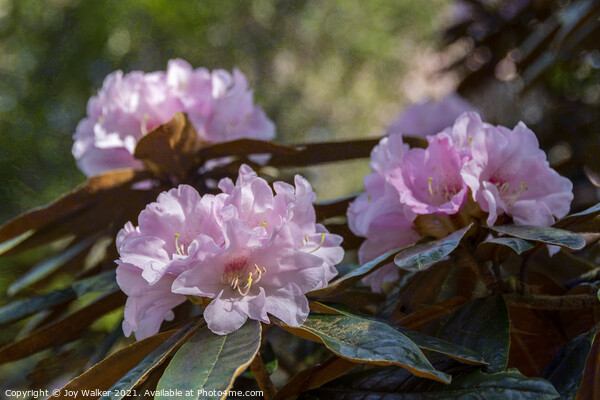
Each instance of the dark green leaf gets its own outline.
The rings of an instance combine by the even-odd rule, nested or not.
[[[590,351],[588,355],[584,370],[583,379],[580,385],[577,395],[577,400],[596,400],[599,392],[600,394],[600,381],[598,378],[600,375],[600,333],[597,331]]]
[[[356,315],[352,312],[348,311],[343,307],[335,307],[321,303],[311,303],[311,309],[313,304],[320,308],[317,311],[329,314],[333,313],[350,317],[366,319],[388,325],[400,332],[416,344],[419,348],[439,353],[444,354],[458,361],[469,364],[480,365],[488,364],[476,353],[471,350],[459,345],[434,337],[403,327],[395,326],[391,325],[384,321],[371,317]]]
[[[477,370],[466,372],[454,378],[451,384],[447,385],[425,382],[412,388],[408,391],[404,391],[406,384],[406,376],[402,375],[394,380],[394,371],[386,370],[374,373],[371,379],[365,378],[350,383],[350,388],[342,386],[335,386],[335,382],[328,387],[315,390],[310,392],[320,398],[349,400],[354,399],[411,400],[460,400],[483,399],[544,400],[557,399],[559,395],[550,383],[540,378],[529,378],[514,370],[489,375]]]
[[[383,254],[372,261],[365,264],[357,268],[333,282],[326,288],[312,291],[308,295],[314,298],[321,298],[342,292],[353,284],[361,279],[368,274],[391,262],[396,254],[403,249],[394,249]]]
[[[408,329],[400,327],[395,328],[416,344],[419,348],[446,355],[462,363],[478,365],[484,365],[488,363],[477,353],[461,345],[457,344]]]
[[[560,394],[562,399],[566,399],[571,400],[575,398],[583,377],[586,361],[596,334],[596,329],[577,337],[565,345],[561,351],[556,355],[550,364],[546,367],[541,376],[551,382]]]
[[[60,253],[45,260],[34,266],[34,267],[11,284],[7,290],[8,295],[12,296],[32,284],[39,281],[52,273],[62,266],[65,263],[93,244],[98,236],[94,235],[78,242]]]
[[[110,291],[116,287],[115,275],[115,271],[111,270],[73,283],[70,287],[38,296],[15,301],[0,308],[0,324],[4,324],[16,321],[42,310],[50,308],[86,294],[98,291]]]
[[[499,251],[504,252],[504,250],[511,251],[519,255],[531,249],[535,248],[535,244],[526,240],[512,237],[501,237],[487,240],[479,244],[477,250],[478,253],[482,259],[491,259],[495,251]]]
[[[499,372],[506,369],[510,344],[510,330],[508,310],[501,294],[483,298],[476,299],[465,304],[451,314],[437,336],[442,339],[464,346],[482,355],[483,359],[489,363],[486,371],[493,372]]]
[[[114,289],[117,285],[116,280],[116,270],[110,270],[79,281],[75,281],[71,285],[77,296],[77,297],[81,297],[86,294],[98,291],[106,291]]]
[[[501,226],[496,226],[488,227],[488,229],[510,236],[563,247],[573,250],[579,250],[585,247],[586,243],[584,238],[580,235],[573,232],[551,227],[532,226],[520,225],[505,225]]]
[[[600,221],[597,219],[600,214],[600,203],[599,203],[581,212],[570,215],[557,222],[553,227],[564,229],[569,229],[578,232],[596,232],[600,231]]]
[[[25,232],[17,236],[5,241],[0,244],[0,255],[1,255],[9,251],[30,237],[35,233],[35,229],[30,230]]]
[[[68,301],[74,299],[76,295],[73,289],[69,287],[68,288],[38,296],[15,301],[0,308],[0,324],[4,324],[16,321],[40,311]]]
[[[402,251],[395,256],[394,261],[400,268],[408,270],[421,270],[434,264],[440,261],[450,254],[455,250],[461,241],[467,234],[469,230],[474,226],[471,223],[470,225],[454,232],[445,238],[431,242],[416,245]]]
[[[67,395],[67,393],[78,393],[77,399],[94,399],[99,396],[85,395],[95,390],[106,391],[126,373],[144,359],[153,350],[175,333],[175,330],[159,333],[143,340],[134,343],[118,351],[96,364],[84,373],[75,378],[69,382],[61,389],[60,396],[56,396],[57,400],[61,398],[68,399],[73,399],[73,395]],[[54,395],[51,399],[55,399]]]
[[[250,364],[258,351],[261,341],[261,326],[259,322],[251,319],[239,329],[227,335],[216,335],[206,327],[201,328],[196,334],[185,343],[175,355],[158,383],[157,391],[177,388],[184,392],[183,396],[177,396],[181,399],[217,399],[222,397],[217,395],[211,396],[197,394],[203,391],[216,391],[224,392],[231,388],[236,377],[244,371]],[[173,397],[166,395],[156,395],[155,400],[170,399]],[[189,391],[194,394],[190,396],[184,395]]]
[[[450,376],[433,368],[418,346],[403,334],[386,324],[376,321],[343,315],[310,315],[302,327],[290,327],[282,325],[285,329],[302,337],[320,342],[339,356],[354,362],[381,365],[397,365],[409,370],[412,374],[446,383],[450,382]]]
[[[121,291],[116,291],[100,298],[89,305],[77,311],[58,321],[52,323],[34,332],[30,335],[18,341],[0,348],[0,364],[19,359],[49,347],[66,343],[79,337],[82,331],[87,328],[90,324],[103,315],[123,305],[126,297]]]
[[[159,366],[170,356],[184,343],[205,324],[203,323],[190,323],[179,330],[151,352],[147,356],[110,388],[109,395],[101,397],[102,400],[113,400],[125,398],[127,393],[145,380],[155,368]]]

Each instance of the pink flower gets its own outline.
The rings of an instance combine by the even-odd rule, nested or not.
[[[366,192],[357,197],[350,205],[347,212],[349,227],[354,234],[367,238],[359,250],[359,262],[363,264],[371,261],[387,251],[403,247],[415,242],[420,236],[411,222],[405,218],[405,206],[400,203],[399,193],[386,179],[385,173],[388,166],[396,162],[401,162],[408,150],[407,146],[403,144],[401,135],[392,135],[381,140],[371,153],[371,173],[364,177],[364,184]],[[397,280],[399,275],[398,268],[392,263],[381,268],[366,278],[364,283],[369,283],[373,291],[382,292],[382,283]]]
[[[439,101],[430,100],[408,106],[398,119],[392,123],[388,130],[388,135],[402,134],[406,135],[421,136],[433,135],[439,133],[445,128],[452,125],[457,117],[465,112],[475,110],[473,106],[456,94],[452,94]]]
[[[398,196],[392,196],[385,196],[381,197],[371,205],[370,210],[377,210],[377,216],[370,221],[367,231],[362,236],[367,238],[359,248],[358,256],[361,265],[371,261],[390,250],[407,246],[417,241],[421,237],[412,223],[404,217],[404,208],[399,202]],[[373,292],[381,292],[383,282],[395,282],[399,277],[399,269],[394,263],[390,263],[371,274],[367,276],[364,282],[369,283]],[[356,203],[364,202],[362,195],[351,205],[351,209],[357,207]]]
[[[157,332],[161,322],[172,318],[171,309],[186,300],[185,296],[172,293],[170,288],[175,278],[188,267],[186,262],[188,251],[195,247],[195,238],[201,233],[217,240],[222,240],[221,228],[222,222],[217,211],[222,208],[225,195],[206,195],[201,198],[195,189],[185,184],[160,195],[156,202],[150,204],[139,214],[139,227],[134,227],[129,221],[117,236],[116,245],[121,258],[117,262],[117,281],[122,290],[129,296],[126,303],[123,329],[127,337],[133,331],[140,340]]]
[[[408,151],[404,156],[401,162],[388,165],[386,172],[388,182],[394,186],[399,194],[401,203],[405,205],[405,215],[410,220],[414,220],[418,214],[454,214],[458,212],[467,194],[467,187],[461,176],[462,160],[458,152],[454,147],[450,137],[445,133],[440,133],[436,135],[428,137],[429,145],[426,149],[415,148]]]
[[[452,126],[447,127],[443,132],[451,138],[453,146],[461,157],[463,164],[472,158],[471,149],[473,138],[481,132],[491,126],[491,125],[482,121],[478,113],[474,112],[465,112],[458,117]]]
[[[146,74],[138,70],[124,75],[122,71],[117,71],[107,76],[99,93],[88,101],[87,117],[78,124],[74,138],[73,153],[81,170],[89,176],[120,168],[142,168],[142,163],[133,157],[137,141],[148,132],[171,119],[176,112],[185,111],[197,130],[200,138],[208,142],[220,142],[246,137],[260,139],[271,139],[274,135],[274,125],[259,107],[254,106],[252,92],[248,91],[246,79],[240,71],[234,70],[233,76],[223,70],[209,71],[203,68],[194,69],[185,61],[177,59],[169,61],[167,72],[160,71]]]
[[[229,178],[218,183],[224,194],[200,196],[192,187],[184,185],[162,194],[140,214],[138,228],[129,223],[119,233],[116,244],[121,258],[117,262],[117,282],[128,296],[123,327],[125,334],[135,332],[138,339],[157,333],[162,321],[172,317],[172,308],[186,300],[186,294],[213,299],[203,313],[210,329],[219,334],[226,334],[240,327],[247,318],[268,322],[270,314],[293,326],[301,326],[308,314],[308,302],[305,295],[308,291],[326,286],[337,273],[334,266],[343,259],[340,236],[329,234],[323,226],[316,223],[313,201],[315,196],[309,183],[302,177],[296,176],[295,187],[282,182],[274,183],[276,195],[264,179],[260,178],[245,164],[235,185]]]
[[[385,212],[389,206],[395,207],[397,202],[389,199],[399,196],[396,189],[386,181],[385,171],[386,171],[388,164],[401,161],[408,150],[408,146],[403,143],[401,135],[395,135],[382,138],[377,146],[374,147],[371,153],[370,167],[372,172],[365,176],[363,180],[366,192],[358,197],[350,206],[348,210],[348,223],[352,232],[359,236],[366,237],[371,222],[379,217],[381,211]],[[379,200],[385,197],[384,201]]]
[[[181,274],[173,283],[173,292],[177,293],[214,299],[203,313],[209,329],[218,334],[226,334],[237,329],[249,318],[269,322],[269,313],[291,326],[301,326],[308,314],[308,304],[305,294],[309,291],[324,287],[337,273],[333,265],[339,263],[344,255],[340,245],[342,238],[336,235],[329,234],[324,227],[315,223],[315,213],[312,205],[315,195],[307,181],[298,175],[295,179],[295,188],[283,182],[274,183],[275,195],[265,181],[257,176],[249,167],[243,166],[236,184],[225,178],[218,186],[229,196],[221,212],[223,219],[224,244],[219,245],[210,238],[198,238],[200,246],[190,260],[191,269]]]
[[[499,215],[505,213],[511,216],[515,224],[549,226],[553,224],[556,218],[561,218],[568,213],[573,196],[572,191],[572,183],[566,178],[562,177],[550,167],[534,133],[521,122],[512,131],[502,126],[495,127],[484,123],[478,133],[473,136],[471,147],[472,159],[465,164],[461,173],[472,192],[473,198],[479,205],[482,210],[488,212],[487,225],[493,225]]]

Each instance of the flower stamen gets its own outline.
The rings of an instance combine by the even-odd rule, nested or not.
[[[240,288],[242,287],[238,285],[237,288],[238,292],[243,296],[245,296],[249,293],[253,280],[252,275],[253,277],[253,273],[251,272],[249,272],[249,276],[247,280],[247,284],[245,288],[243,289]],[[237,278],[236,281],[237,283]]]
[[[307,252],[309,253],[313,253],[320,249],[323,245],[325,240],[325,233],[321,233],[321,240],[319,245],[314,249],[310,251]],[[306,238],[308,242],[308,236],[304,237]]]
[[[180,244],[178,243],[178,239],[180,235],[176,233],[175,236],[175,245],[177,254],[183,256],[188,255],[185,253],[185,249],[184,244]]]
[[[224,273],[221,277],[221,281],[226,284],[229,284],[233,290],[237,290],[240,295],[244,296],[248,295],[253,283],[258,283],[261,279],[263,274],[266,273],[266,268],[261,268],[256,264],[254,264],[254,271],[249,271],[245,286],[239,282],[242,277],[243,273],[241,271]]]

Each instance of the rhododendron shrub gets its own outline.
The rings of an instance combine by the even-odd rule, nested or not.
[[[142,163],[133,157],[136,144],[140,138],[160,125],[167,122],[178,112],[185,112],[194,125],[201,140],[208,143],[222,142],[240,138],[271,139],[276,135],[274,125],[260,108],[254,104],[252,91],[249,91],[245,76],[237,69],[232,74],[224,70],[210,71],[204,68],[193,69],[189,63],[180,59],[169,60],[166,71],[147,73],[136,71],[125,74],[119,70],[107,76],[100,91],[88,101],[87,116],[79,122],[74,137],[73,153],[81,170],[89,177],[118,168],[142,168]]]
[[[235,184],[230,179],[223,179],[218,185],[224,192],[215,196],[208,194],[201,197],[192,186],[182,185],[163,194],[138,215],[138,228],[129,223],[118,233],[117,246],[120,257],[117,261],[117,283],[128,296],[123,327],[126,336],[134,331],[138,340],[157,333],[162,322],[173,318],[172,308],[187,300],[186,296],[213,299],[204,311],[204,317],[213,332],[223,335],[240,328],[248,318],[270,323],[269,315],[275,316],[290,326],[301,326],[306,319],[309,311],[306,293],[314,289],[323,288],[337,273],[334,265],[340,262],[343,256],[340,236],[330,234],[324,226],[317,224],[313,204],[315,195],[309,183],[298,174],[295,179],[295,187],[280,181],[274,184],[275,191],[249,167],[244,165]]]
[[[515,398],[526,399],[593,398],[597,378],[600,290],[597,267],[600,206],[587,204],[596,189],[587,184],[587,198],[578,202],[566,173],[585,188],[580,171],[552,169],[534,133],[522,122],[511,128],[489,124],[457,97],[420,106],[419,118],[406,119],[384,138],[282,145],[261,140],[273,138],[274,126],[255,104],[242,73],[194,69],[182,60],[172,60],[166,72],[111,74],[88,106],[88,116],[78,126],[73,149],[80,167],[90,176],[84,184],[49,205],[19,216],[0,227],[0,255],[18,255],[5,262],[36,260],[8,288],[0,319],[7,344],[0,348],[0,364],[33,356],[17,380],[24,390],[62,387],[53,396],[73,399],[78,392],[107,397],[202,397],[260,388],[265,398],[378,398],[382,396],[421,398]],[[350,170],[342,179],[363,181],[364,192],[318,203],[311,184],[296,171],[297,166],[318,174],[332,163],[370,157],[370,173],[361,178]],[[330,199],[328,181],[319,189]],[[48,365],[61,365],[59,373],[49,371]]]

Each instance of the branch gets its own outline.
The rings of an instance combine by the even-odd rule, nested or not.
[[[596,295],[585,294],[557,296],[541,295],[534,295],[526,296],[515,293],[510,294],[505,294],[504,299],[508,305],[521,306],[534,309],[555,310],[575,310],[596,307],[600,307],[600,301]]]
[[[275,386],[270,379],[269,375],[267,371],[261,356],[258,352],[250,365],[250,368],[259,386],[263,393],[264,400],[272,400],[274,397],[277,390]]]

